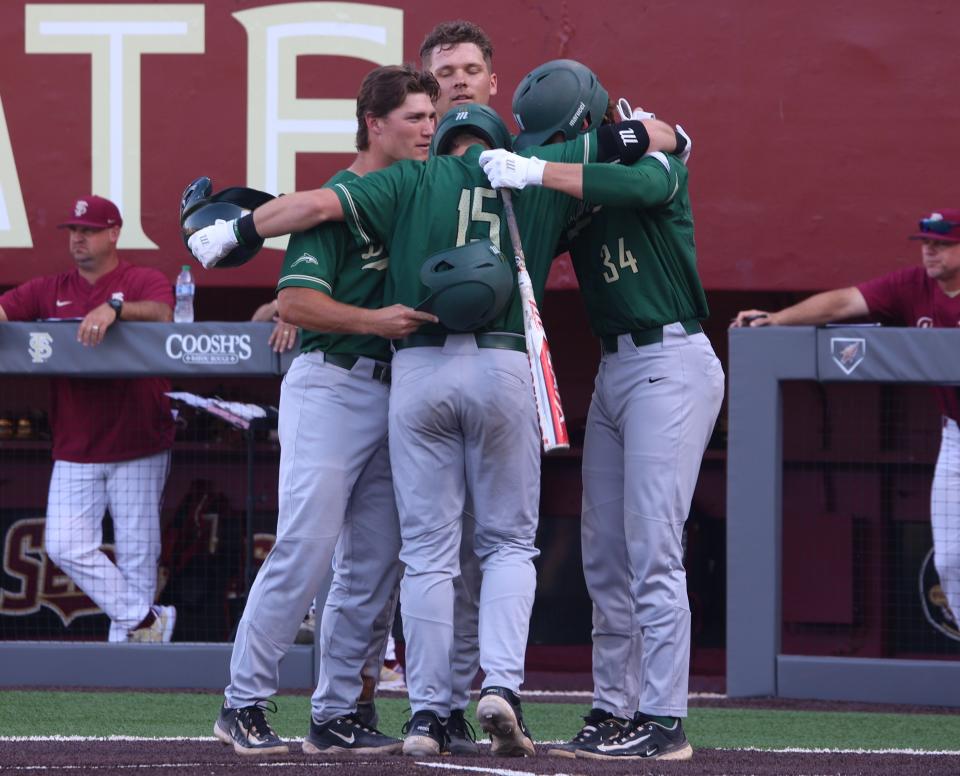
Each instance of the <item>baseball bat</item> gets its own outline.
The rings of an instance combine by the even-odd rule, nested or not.
[[[506,189],[500,189],[516,264],[527,352],[532,373],[533,388],[544,452],[548,453],[555,450],[569,448],[569,439],[558,386],[553,366],[548,342],[539,309],[534,297],[531,279],[527,271],[514,208],[510,191]]]

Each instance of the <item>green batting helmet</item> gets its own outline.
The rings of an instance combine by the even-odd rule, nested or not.
[[[437,315],[442,325],[452,331],[473,331],[492,321],[504,309],[510,298],[515,284],[511,265],[489,239],[483,239],[462,246],[438,252],[428,257],[420,269],[420,281],[432,291],[431,295],[416,308]]]
[[[185,244],[193,233],[220,220],[228,221],[239,218],[265,203],[273,199],[273,195],[253,189],[242,187],[231,187],[214,194],[212,192],[212,182],[209,177],[203,176],[188,184],[181,197],[180,210],[181,236]],[[216,264],[215,268],[227,268],[240,266],[253,258],[263,245],[261,240],[254,244],[237,246]]]
[[[540,65],[523,78],[513,95],[512,110],[521,132],[515,140],[516,150],[543,144],[557,133],[562,133],[564,140],[571,140],[583,131],[601,125],[608,106],[608,94],[592,71],[577,61],[562,58]]]
[[[510,134],[504,122],[494,110],[485,105],[469,103],[452,108],[443,116],[438,125],[432,141],[431,152],[434,156],[448,154],[454,141],[461,131],[465,131],[484,139],[491,148],[503,148],[511,151],[512,146]]]

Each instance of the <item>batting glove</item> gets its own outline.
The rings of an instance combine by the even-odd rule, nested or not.
[[[687,165],[692,152],[692,139],[682,128],[678,123],[675,127],[675,131],[686,140],[686,145],[683,150],[679,155],[680,160],[682,161],[684,165]]]
[[[239,244],[235,229],[235,220],[227,221],[218,218],[213,225],[202,228],[188,238],[188,247],[196,259],[207,269],[215,267],[217,263],[234,249]]]
[[[632,109],[630,103],[624,98],[619,98],[617,105],[618,112],[620,116],[621,120],[639,120],[656,119],[655,113],[644,111],[642,108]]]
[[[543,174],[546,162],[535,157],[523,157],[502,149],[495,149],[482,152],[479,158],[479,163],[494,188],[507,188],[520,190],[529,185],[537,186],[542,185]]]

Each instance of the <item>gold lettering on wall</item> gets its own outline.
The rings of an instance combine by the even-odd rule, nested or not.
[[[22,194],[2,104],[0,99],[0,248],[32,248],[32,241],[27,220]]]

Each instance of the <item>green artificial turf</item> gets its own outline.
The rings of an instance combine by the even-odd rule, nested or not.
[[[692,708],[685,728],[693,746],[704,748],[790,748],[957,750],[960,739],[960,715],[899,715],[865,712],[818,712],[714,707]],[[0,696],[0,734],[4,736],[85,736],[210,737],[222,695],[216,694],[155,692],[1,691]],[[580,716],[588,710],[586,704],[524,703],[525,717],[537,741],[567,740],[580,728]],[[308,696],[278,696],[278,713],[269,717],[277,732],[285,738],[300,738],[305,734],[309,712]],[[384,732],[397,736],[409,713],[406,699],[378,699],[377,704]]]

